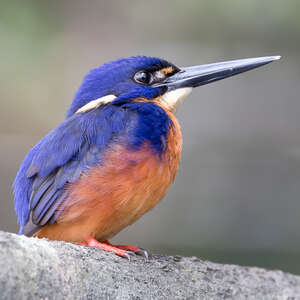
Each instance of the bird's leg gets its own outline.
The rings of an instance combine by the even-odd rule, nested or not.
[[[86,246],[97,248],[99,248],[105,251],[113,253],[122,257],[126,257],[126,258],[130,259],[130,255],[134,254],[138,254],[148,258],[148,254],[145,250],[141,249],[138,247],[127,245],[113,245],[111,244],[107,241],[100,242],[95,239],[92,237],[87,237],[84,242],[80,242],[76,244]]]
[[[119,249],[123,249],[122,250],[135,252],[139,250],[139,247],[138,246],[126,245],[113,245],[107,240],[106,240],[103,242],[109,245],[113,246]]]
[[[121,249],[118,248],[105,241],[104,242],[100,242],[95,239],[92,237],[87,237],[85,240],[85,242],[80,242],[76,244],[81,245],[95,248],[99,248],[105,251],[110,252],[122,257],[130,258],[130,253],[128,253],[128,251]]]
[[[147,251],[137,246],[127,245],[112,245],[109,241],[105,240],[104,242],[107,244],[117,248],[123,250],[135,253],[136,254],[140,255],[148,259],[149,256]]]

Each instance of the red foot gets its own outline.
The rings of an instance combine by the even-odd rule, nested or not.
[[[86,243],[78,243],[79,245],[83,245],[96,248],[99,248],[105,251],[113,253],[122,257],[128,257],[128,255],[125,250],[119,249],[105,242],[102,243],[98,241],[92,237],[88,237],[87,239],[86,237]]]
[[[80,242],[76,244],[86,246],[97,248],[99,248],[105,251],[113,253],[122,257],[126,257],[126,258],[130,259],[130,255],[134,254],[138,254],[148,258],[148,253],[144,250],[136,246],[126,245],[113,245],[108,242],[109,241],[100,242],[95,239],[92,237],[87,237],[89,238],[85,238],[86,242]]]
[[[107,240],[103,242],[105,243],[112,246],[117,248],[120,249],[127,251],[136,252],[137,252],[141,249],[137,246],[127,245],[113,245],[108,241]]]

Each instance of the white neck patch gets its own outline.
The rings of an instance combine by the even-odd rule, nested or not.
[[[181,104],[185,97],[189,95],[191,93],[192,89],[193,88],[187,87],[189,88],[181,88],[168,92],[162,96],[160,98],[160,103],[170,111],[170,112],[175,113],[179,104]],[[86,112],[96,108],[103,104],[107,104],[111,102],[115,99],[116,99],[116,95],[110,94],[89,102],[80,108],[76,111],[76,114]]]
[[[103,104],[106,104],[112,102],[116,97],[115,95],[111,94],[110,94],[89,102],[80,108],[76,111],[76,114],[79,113],[87,112],[88,111],[96,108]]]
[[[191,93],[192,89],[193,88],[188,87],[186,88],[181,88],[168,92],[162,96],[161,95],[160,101],[163,106],[167,108],[170,112],[175,113],[179,104],[183,101],[183,99]]]

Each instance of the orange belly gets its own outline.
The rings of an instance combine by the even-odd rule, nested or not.
[[[67,187],[69,195],[65,202],[62,213],[56,223],[44,226],[34,235],[38,237],[45,237],[49,239],[77,242],[83,241],[89,235],[101,241],[105,240],[113,236],[127,226],[131,224],[156,205],[163,197],[174,180],[178,167],[181,151],[181,137],[180,128],[176,119],[172,116],[173,125],[168,136],[168,148],[160,158],[147,143],[138,151],[128,151],[123,147],[119,146],[109,152],[104,159],[104,164],[93,168],[81,176],[79,180]]]

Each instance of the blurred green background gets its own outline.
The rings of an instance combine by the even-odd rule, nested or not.
[[[1,196],[0,229],[15,232],[17,228],[14,211],[11,185],[21,161],[32,146],[49,131],[60,123],[83,76],[89,69],[116,58],[140,54],[165,58],[180,66],[259,56],[282,55],[282,60],[251,72],[197,89],[181,107],[178,114],[184,137],[184,146],[181,166],[175,184],[165,199],[152,211],[135,224],[122,232],[112,241],[136,243],[152,252],[172,254],[193,255],[219,262],[261,266],[300,274],[300,98],[300,2],[275,0],[173,1],[0,1],[1,77],[0,94],[1,98],[0,123],[0,180]]]

